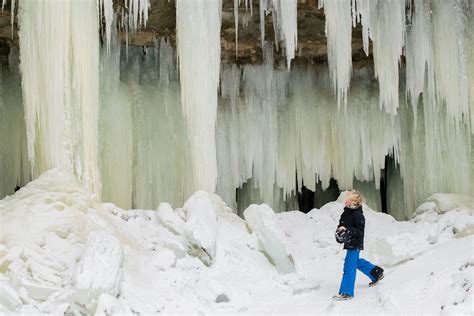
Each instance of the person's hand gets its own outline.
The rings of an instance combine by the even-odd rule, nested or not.
[[[341,227],[338,227],[336,231],[339,232],[340,231],[344,231],[347,229],[343,226],[339,226]]]

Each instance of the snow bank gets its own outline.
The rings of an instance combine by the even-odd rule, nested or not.
[[[183,209],[186,213],[185,233],[191,245],[190,253],[197,255],[206,265],[210,265],[215,255],[215,251],[217,228],[217,219],[216,210],[211,200],[209,193],[202,191],[197,191],[185,202]]]
[[[276,216],[273,210],[266,204],[259,205],[251,204],[244,212],[244,217],[251,231],[256,233],[260,244],[264,251],[275,264],[279,272],[286,273],[295,272],[295,266],[293,258],[288,249],[283,232],[278,225]]]
[[[267,205],[253,205],[244,211],[245,221],[233,213],[218,196],[200,191],[193,194],[181,210],[164,203],[156,210],[123,210],[112,204],[95,202],[93,195],[85,190],[74,177],[54,169],[28,185],[12,196],[0,201],[0,313],[43,314],[169,314],[261,314],[348,313],[358,310],[364,313],[472,313],[473,258],[472,250],[474,219],[472,209],[459,207],[445,212],[423,212],[410,221],[398,222],[391,216],[364,208],[366,220],[365,248],[361,256],[383,266],[387,276],[375,289],[367,287],[368,279],[360,273],[356,281],[356,298],[349,304],[334,304],[330,297],[337,292],[342,272],[344,253],[340,244],[335,243],[333,234],[343,209],[343,203],[331,202],[306,214],[297,211],[275,214]],[[295,270],[299,273],[280,273]]]
[[[94,231],[89,234],[85,248],[80,261],[77,266],[74,281],[76,288],[76,301],[90,310],[94,310],[99,298],[102,293],[107,293],[113,296],[119,294],[122,277],[123,257],[123,249],[118,239],[108,234],[98,231]]]

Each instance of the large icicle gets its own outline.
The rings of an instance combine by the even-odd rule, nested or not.
[[[34,177],[53,167],[59,167],[76,173],[88,189],[100,196],[101,189],[97,153],[97,129],[99,94],[99,40],[98,7],[95,0],[81,1],[21,1],[19,9],[20,30],[19,35],[22,78],[28,146],[28,155],[34,166]]]
[[[234,0],[234,15],[235,23],[234,21],[235,27],[235,44],[236,58],[238,55],[238,36],[239,18],[239,12],[240,0]]]
[[[292,59],[294,59],[297,46],[297,0],[273,0],[273,4],[275,11],[277,15],[277,19],[280,39],[284,42],[285,46],[285,50],[287,62],[287,68],[290,69],[290,64]]]
[[[182,103],[187,121],[188,133],[190,141],[193,170],[195,176],[196,188],[214,192],[217,175],[215,128],[217,112],[217,92],[219,81],[220,55],[220,33],[222,4],[220,0],[199,0],[195,1],[177,0],[177,38],[181,87]]]
[[[396,115],[399,104],[399,66],[400,58],[405,41],[405,28],[406,30],[405,16],[406,0],[357,0],[356,4],[357,6],[356,13],[363,26],[363,39],[365,52],[368,53],[368,34],[372,40],[375,70],[375,74],[379,81],[380,99],[380,108],[384,108],[386,112],[391,114]]]
[[[291,60],[294,59],[297,46],[297,0],[259,0],[260,14],[261,45],[263,51],[265,44],[265,17],[269,12],[273,13],[272,17],[275,30],[275,41],[282,40],[284,43],[288,70],[290,67]]]
[[[326,0],[319,1],[319,8],[324,7],[326,26],[325,32],[327,37],[328,57],[330,75],[337,98],[338,109],[342,103],[347,106],[347,92],[349,88],[352,69],[352,35],[351,4],[351,0],[342,0],[338,1]]]
[[[419,98],[425,89],[425,80],[431,88],[429,90],[433,91],[434,87],[433,58],[433,54],[431,41],[432,35],[431,24],[430,20],[431,12],[429,0],[415,0],[414,14],[412,18],[412,22],[407,33],[406,54],[406,90],[415,114],[415,123]]]
[[[111,39],[112,25],[114,20],[113,1],[114,0],[99,0],[100,10],[99,14],[104,16],[105,20],[105,34],[107,51],[111,50],[110,49]]]

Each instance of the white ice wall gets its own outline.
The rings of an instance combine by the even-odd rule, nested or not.
[[[96,0],[76,1],[22,1],[19,6],[18,15],[20,23],[19,37],[22,80],[28,148],[28,155],[33,167],[34,177],[47,170],[56,167],[75,172],[88,189],[100,196],[101,186],[98,165],[97,122],[99,103],[99,20]]]

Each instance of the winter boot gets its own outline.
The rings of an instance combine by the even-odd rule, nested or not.
[[[349,300],[353,298],[352,296],[345,294],[337,294],[339,295],[335,295],[334,294],[333,299],[339,301]]]
[[[373,286],[377,284],[378,282],[384,278],[383,272],[385,271],[380,267],[376,266],[370,272],[374,279],[373,281],[369,283],[369,286]]]

